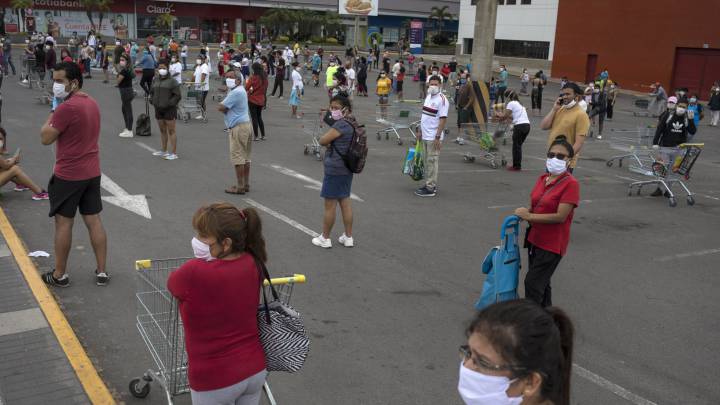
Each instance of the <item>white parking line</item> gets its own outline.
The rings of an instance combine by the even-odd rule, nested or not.
[[[157,152],[157,150],[142,142],[136,141],[135,143],[140,147],[153,153]]]
[[[573,364],[573,370],[575,374],[590,381],[595,384],[612,392],[616,395],[636,405],[657,405],[656,403],[637,395],[622,387],[576,364]]]
[[[318,236],[319,234],[287,216],[269,208],[253,200],[248,198],[244,198],[244,201],[248,204],[286,223],[294,228],[299,230],[314,238]]]
[[[277,165],[273,164],[268,166],[282,174],[299,179],[314,186],[320,187],[322,186],[322,182],[307,176],[291,169]],[[360,202],[365,202],[357,195],[351,192],[350,198]]]
[[[673,255],[661,257],[655,259],[656,261],[663,262],[690,257],[694,257],[720,253],[720,247],[715,249],[711,249],[703,250],[692,252],[681,253]]]

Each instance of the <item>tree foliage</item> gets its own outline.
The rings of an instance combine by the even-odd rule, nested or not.
[[[80,0],[81,5],[84,7],[93,31],[98,31],[98,28],[102,26],[102,22],[105,16],[105,13],[110,11],[110,6],[113,2],[113,0]],[[98,12],[99,16],[98,24],[96,25],[93,18],[93,12]]]
[[[429,20],[436,20],[439,32],[442,33],[444,26],[444,22],[447,18],[447,20],[453,20],[454,18],[453,14],[448,11],[449,6],[436,7],[438,6],[433,6],[429,16]]]
[[[341,26],[341,21],[338,13],[328,12],[322,12],[303,9],[294,10],[290,9],[277,8],[269,10],[258,20],[260,24],[264,25],[267,29],[271,37],[276,38],[280,36],[286,36],[291,39],[304,41],[309,39],[313,36],[318,27],[324,27],[326,32],[332,32]]]

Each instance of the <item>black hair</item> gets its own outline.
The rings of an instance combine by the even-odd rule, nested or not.
[[[79,67],[76,63],[72,62],[62,62],[55,65],[54,71],[64,71],[67,79],[69,81],[78,80],[78,89],[81,89],[83,85],[83,77]]]
[[[535,302],[523,299],[502,302],[488,306],[477,314],[465,332],[468,337],[474,333],[479,333],[486,338],[507,364],[515,366],[513,378],[523,378],[537,371],[542,377],[540,392],[542,399],[548,400],[557,405],[570,405],[570,381],[572,369],[574,330],[572,322],[564,311],[555,307],[543,308]]]
[[[343,108],[347,109],[349,111],[347,112],[352,112],[352,105],[350,100],[348,97],[341,94],[340,94],[333,96],[330,101],[331,103],[335,101],[341,104]]]
[[[292,62],[291,65],[293,67],[298,67],[299,65],[300,64],[296,61],[294,62]]]
[[[565,89],[572,89],[576,96],[577,95],[583,94],[583,92],[577,84],[572,82],[568,82],[562,87],[563,91]]]
[[[560,145],[566,148],[569,158],[573,158],[575,153],[574,150],[573,146],[567,141],[567,137],[564,135],[558,135],[553,141],[550,146],[548,150],[549,151],[553,146]]]
[[[162,58],[158,60],[158,66],[162,64],[166,66],[169,66],[169,60],[166,58]]]
[[[434,80],[440,82],[438,83],[442,83],[442,79],[437,75],[433,75],[429,77],[428,84],[429,82]]]
[[[512,101],[519,101],[518,93],[514,90],[510,89],[507,89],[505,92],[504,96]]]
[[[255,75],[260,76],[261,79],[264,83],[267,79],[267,76],[263,67],[261,63],[256,62],[252,64],[252,73]]]
[[[3,144],[2,148],[0,148],[2,150],[6,150],[7,148],[7,135],[6,130],[2,127],[0,127],[0,135],[2,135],[3,139]]]

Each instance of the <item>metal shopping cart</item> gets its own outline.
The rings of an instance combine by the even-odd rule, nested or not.
[[[650,167],[631,164],[629,168],[632,172],[653,178],[652,180],[638,181],[631,183],[628,188],[628,195],[632,196],[633,188],[637,187],[637,195],[640,195],[643,186],[655,184],[667,195],[670,207],[675,207],[677,203],[675,195],[672,191],[672,186],[677,182],[687,195],[686,200],[688,205],[694,205],[695,201],[692,192],[689,190],[684,181],[689,180],[691,171],[704,146],[702,143],[696,144],[687,143],[689,144],[682,144],[677,147],[667,147],[653,148],[654,156],[654,160]]]
[[[134,264],[137,271],[137,309],[136,326],[152,357],[157,369],[149,369],[141,376],[130,381],[129,390],[134,397],[145,398],[150,392],[150,383],[156,381],[163,388],[168,405],[173,405],[173,397],[190,391],[188,380],[188,359],[185,349],[184,330],[177,303],[166,287],[168,278],[171,272],[177,269],[190,259],[186,258],[156,260],[139,260]],[[271,279],[282,303],[289,304],[295,284],[306,282],[304,275],[296,274],[290,277],[276,278]],[[267,382],[263,386],[268,402],[273,405],[277,404]],[[265,280],[266,293],[270,294]]]
[[[640,167],[644,167],[652,164],[653,160],[651,147],[654,135],[654,128],[650,126],[639,126],[634,129],[611,129],[609,134],[610,140],[609,144],[611,148],[622,152],[625,154],[613,156],[605,162],[608,167],[612,167],[616,160],[619,167],[622,167],[624,159],[631,159],[633,163]]]
[[[474,123],[465,123],[461,125],[460,132],[460,136],[454,141],[463,146],[467,140],[477,144],[480,148],[482,158],[489,162],[492,168],[504,167],[508,164],[505,152],[505,147],[507,144],[507,133],[510,128],[510,123],[503,121],[492,121],[486,124]],[[468,151],[463,157],[465,162],[474,162],[477,156]]]
[[[196,119],[206,123],[208,122],[206,110],[203,107],[201,102],[202,92],[196,89],[195,83],[188,82],[183,86],[182,86],[185,91],[183,97],[178,105],[178,118],[182,119],[184,123],[188,123],[192,119]]]
[[[328,127],[324,120],[325,116],[328,111],[325,109],[320,109],[318,113],[302,113],[300,123],[303,134],[310,137],[310,143],[304,145],[304,154],[307,155],[312,154],[319,161],[323,160],[323,155],[321,152],[322,147],[318,141]]]
[[[377,131],[377,138],[379,141],[384,133],[386,140],[389,140],[390,133],[394,134],[397,140],[397,145],[402,145],[403,141],[399,131],[407,130],[412,138],[415,139],[415,128],[419,119],[420,108],[417,104],[407,103],[398,103],[376,104],[376,122],[384,127]]]

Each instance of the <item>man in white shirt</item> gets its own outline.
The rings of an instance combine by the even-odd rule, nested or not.
[[[441,78],[433,75],[429,80],[428,94],[423,104],[420,128],[422,140],[425,151],[425,185],[414,192],[415,194],[422,197],[432,197],[436,195],[439,163],[439,156],[449,109],[449,101],[441,92]]]
[[[286,70],[285,71],[285,80],[289,80],[290,78],[290,69],[287,69],[287,67],[291,66],[292,63],[294,58],[294,54],[292,50],[287,46],[286,46],[285,50],[283,53],[283,57],[285,61]]]
[[[169,72],[172,78],[176,80],[178,84],[182,85],[182,76],[183,66],[178,59],[177,55],[173,55],[171,59],[171,63],[169,67]]]
[[[181,42],[181,50],[180,55],[182,62],[183,66],[183,70],[187,70],[187,66],[188,48],[187,44],[183,43],[185,41]]]
[[[348,83],[348,92],[351,97],[355,88],[356,82],[356,73],[352,66],[351,62],[347,62],[345,68],[346,75]]]
[[[392,86],[393,90],[396,90],[396,87],[397,77],[400,71],[401,65],[399,59],[396,59],[396,61],[394,65],[393,65],[391,69],[392,77]]]
[[[512,142],[513,140],[512,151],[513,161],[512,166],[508,167],[508,171],[520,171],[522,159],[522,145],[530,131],[530,122],[527,113],[526,108],[520,104],[517,92],[513,90],[506,90],[505,99],[511,100],[507,103],[503,119],[512,120],[513,127],[512,132]],[[496,142],[500,141],[498,138]]]
[[[300,72],[301,68],[298,62],[292,62],[292,71],[291,75],[292,81],[292,87],[290,99],[290,104],[292,111],[292,116],[299,119],[303,117],[297,114],[297,109],[300,103],[300,98],[302,94],[304,88],[304,84],[302,76]]]
[[[210,72],[205,55],[201,54],[196,60],[196,66],[194,76],[195,89],[201,92],[200,103],[203,111],[206,111],[206,98],[209,91],[209,80]],[[195,119],[204,119],[204,113],[199,116]]]

